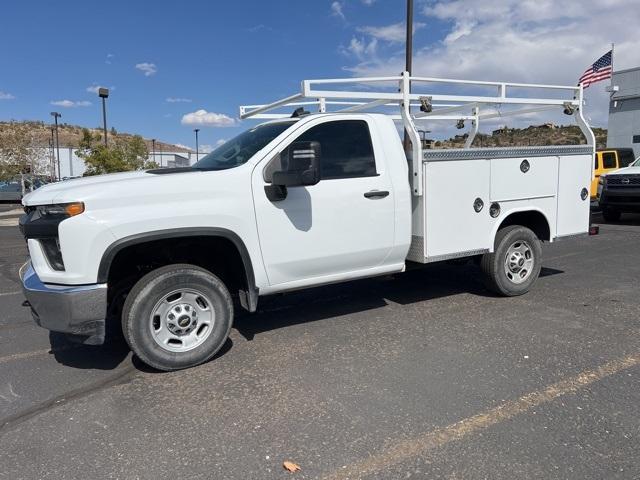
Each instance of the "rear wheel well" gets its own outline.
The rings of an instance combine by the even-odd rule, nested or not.
[[[151,271],[170,264],[189,264],[198,266],[212,272],[222,281],[233,296],[239,295],[241,304],[248,303],[243,298],[253,287],[253,277],[249,278],[241,252],[233,241],[225,237],[203,235],[155,239],[138,242],[121,248],[111,259],[106,277],[108,286],[108,310],[110,315],[120,316],[121,309],[128,293],[138,280]]]
[[[516,212],[509,215],[504,219],[500,225],[498,231],[512,225],[518,225],[526,227],[533,231],[540,240],[550,240],[551,235],[549,223],[544,215],[538,211],[526,211],[522,212]]]

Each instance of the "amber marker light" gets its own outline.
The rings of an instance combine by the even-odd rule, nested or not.
[[[71,203],[67,204],[64,208],[66,213],[71,217],[80,214],[84,212],[84,203],[80,202],[74,202],[76,203]]]

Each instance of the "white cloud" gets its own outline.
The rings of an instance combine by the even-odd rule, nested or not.
[[[50,101],[51,105],[59,106],[64,108],[87,107],[92,105],[92,103],[88,101],[74,101],[65,99],[65,100]]]
[[[157,67],[154,63],[142,62],[144,63],[139,63],[135,65],[135,68],[139,70],[144,73],[145,76],[148,77],[154,75],[157,71]]]
[[[115,86],[107,87],[104,86],[104,85],[100,85],[94,84],[86,88],[86,91],[90,93],[98,94],[99,87],[100,88],[107,88],[111,91],[115,90],[116,88]]]
[[[375,38],[392,43],[396,43],[405,42],[406,38],[406,29],[404,21],[393,24],[379,27],[369,26],[358,27],[357,31],[367,34]],[[414,32],[426,25],[420,22],[414,22]]]
[[[109,53],[106,55],[105,64],[110,64],[112,63],[111,59],[116,56],[115,55],[111,53]]]
[[[228,140],[224,139],[220,139],[216,141],[215,146],[218,147],[224,144]]]
[[[376,0],[361,0],[364,5],[369,6],[373,5],[374,4]]]
[[[349,56],[353,56],[362,61],[369,61],[376,58],[378,41],[374,38],[367,42],[366,39],[353,37],[347,47],[341,46],[338,50],[343,54]]]
[[[495,0],[491,2],[480,2],[476,0],[432,1],[421,11],[426,17],[448,28],[441,41],[431,44],[414,46],[414,75],[485,80],[575,85],[578,78],[586,68],[609,49],[611,40],[615,41],[614,69],[618,70],[640,65],[640,38],[637,34],[637,26],[640,22],[640,11],[636,0]],[[379,75],[394,75],[404,69],[404,52],[395,52],[383,59],[378,52],[367,54],[355,44],[352,50],[357,61],[345,68],[356,76]],[[608,107],[608,95],[603,89],[608,82],[602,82],[587,89],[585,113],[597,124],[601,125],[606,122]],[[562,117],[566,124],[569,117]]]
[[[15,96],[11,94],[6,92],[0,91],[0,100],[10,100],[15,99]]]
[[[188,98],[178,97],[167,97],[166,100],[167,103],[190,103],[193,101],[192,100]]]
[[[205,154],[209,153],[215,149],[216,148],[212,145],[208,144],[203,144],[199,145],[199,153],[201,154]]]
[[[209,112],[203,109],[201,109],[194,112],[183,115],[181,122],[184,125],[214,127],[230,127],[236,125],[236,120],[224,114]]]
[[[331,13],[332,15],[340,18],[346,22],[346,18],[343,12],[343,7],[342,3],[338,1],[334,1],[331,5],[330,10],[331,8]]]

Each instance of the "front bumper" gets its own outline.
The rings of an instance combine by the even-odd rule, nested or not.
[[[640,188],[636,187],[613,187],[605,186],[605,188],[599,189],[598,199],[600,207],[607,208],[612,208],[624,212],[636,212],[640,211]]]
[[[80,285],[76,286],[44,284],[40,279],[29,261],[22,266],[20,274],[24,294],[30,306],[34,320],[40,326],[49,330],[71,334],[78,337],[82,343],[96,345],[104,343],[105,333],[105,322],[107,306],[107,284]]]

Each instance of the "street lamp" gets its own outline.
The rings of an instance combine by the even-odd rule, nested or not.
[[[60,113],[56,112],[51,112],[51,116],[55,117],[54,118],[55,126],[55,138],[56,142],[57,160],[58,176],[58,180],[61,180],[60,161],[59,147],[58,126],[58,118],[62,116]]]
[[[199,159],[199,154],[198,137],[198,133],[200,129],[196,129],[198,128],[194,129],[195,134],[196,148],[196,161],[200,160]]]
[[[106,99],[109,95],[109,89],[100,87],[98,90],[98,94],[102,101],[103,118],[104,140],[105,146],[106,148],[108,143],[107,140],[107,132],[106,109]]]

